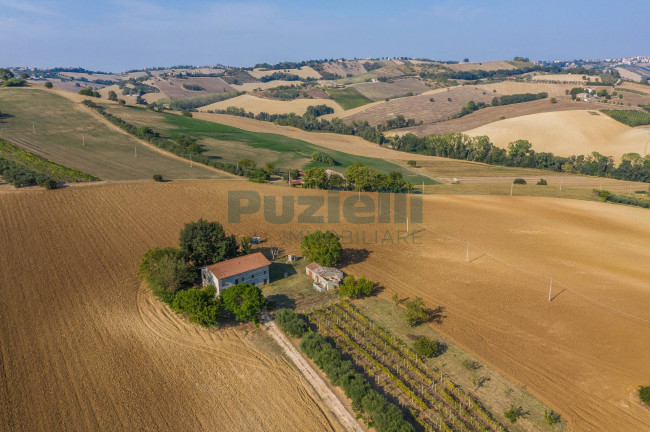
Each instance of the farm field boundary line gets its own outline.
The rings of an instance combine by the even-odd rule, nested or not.
[[[513,268],[522,272],[548,280],[552,284],[560,286],[568,291],[573,293],[585,300],[590,302],[598,306],[619,314],[628,318],[634,319],[645,323],[650,324],[650,320],[627,312],[599,301],[580,292],[574,288],[550,276],[527,269],[517,264],[512,263],[499,258],[488,252],[474,245],[469,241],[464,240],[436,231],[421,223],[413,223],[413,225],[420,226],[424,230],[433,233],[433,234],[464,245],[467,245],[473,249],[482,253],[486,256],[503,265]],[[400,216],[406,219],[408,215],[397,212],[389,204],[389,209],[395,216]]]
[[[363,429],[348,410],[317,373],[293,346],[279,329],[274,321],[270,320],[269,316],[265,315],[263,319],[266,326],[264,327],[268,333],[285,352],[295,365],[337,417],[346,430],[356,432],[363,432]]]
[[[136,140],[146,147],[170,158],[176,159],[185,163],[188,159],[174,154],[157,147],[147,141],[131,135],[117,126],[113,124],[101,115],[89,107],[83,106],[82,108],[100,120],[109,127],[119,132]],[[214,167],[190,160],[190,164],[195,164],[209,170],[223,175],[241,180],[239,177],[231,174],[226,171],[220,170]]]

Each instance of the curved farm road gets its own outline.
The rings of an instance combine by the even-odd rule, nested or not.
[[[333,412],[347,431],[363,432],[364,430],[352,414],[346,408],[318,374],[291,343],[273,320],[267,314],[264,318],[265,328],[268,332],[283,349],[287,355],[294,363]]]

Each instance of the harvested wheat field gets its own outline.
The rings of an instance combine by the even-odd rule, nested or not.
[[[0,250],[0,366],[0,413],[4,430],[19,431],[54,430],[176,431],[181,430],[268,431],[338,430],[342,429],[323,410],[305,381],[262,331],[251,325],[213,331],[203,330],[180,319],[140,286],[136,271],[140,255],[149,247],[176,244],[183,223],[199,217],[224,220],[223,199],[227,183],[173,183],[165,184],[122,184],[85,188],[71,188],[54,194],[26,191],[0,194]],[[219,194],[212,199],[207,199],[213,191]]]
[[[564,83],[587,84],[588,82],[585,75],[572,74],[538,74],[540,75],[535,75],[531,78],[536,81],[542,81]],[[585,80],[581,77],[585,76]]]
[[[384,133],[386,136],[401,135],[408,133],[412,133],[420,137],[434,134],[438,135],[442,134],[463,132],[468,130],[477,128],[507,119],[533,114],[548,112],[576,110],[585,110],[585,107],[592,107],[598,109],[606,107],[604,104],[592,104],[586,105],[585,103],[573,101],[567,98],[558,98],[557,103],[553,104],[548,98],[529,102],[485,108],[459,118],[400,129],[391,130]]]
[[[200,429],[239,430],[336,430],[297,373],[256,330],[248,326],[205,332],[180,321],[143,291],[135,274],[139,255],[149,247],[175,244],[182,224],[200,217],[224,222],[227,230],[240,236],[254,231],[272,245],[281,246],[286,253],[296,253],[299,244],[283,244],[283,232],[317,227],[302,224],[268,225],[259,214],[244,216],[240,224],[227,224],[226,191],[240,188],[270,195],[313,194],[320,192],[225,181],[188,181],[184,182],[99,185],[51,192],[14,192],[0,195],[0,221],[6,229],[0,232],[0,245],[5,252],[0,259],[0,357],[1,361],[0,412],[11,430],[37,430],[53,425],[58,430],[177,430]],[[355,243],[343,247],[367,249],[367,260],[347,265],[344,270],[376,280],[384,287],[379,296],[389,299],[394,291],[405,297],[422,296],[429,307],[444,307],[442,323],[433,326],[560,412],[574,431],[614,431],[647,430],[650,426],[650,412],[640,406],[634,393],[637,386],[650,380],[650,316],[647,310],[650,221],[647,210],[600,203],[540,198],[425,196],[423,227],[412,223],[411,230],[425,227],[458,240],[427,231],[418,231],[418,244]],[[375,231],[405,229],[404,225],[327,225],[329,229],[365,230],[369,239]],[[538,275],[554,278],[553,302],[547,302],[549,279]],[[465,263],[466,241],[471,241],[470,263]]]
[[[467,131],[468,135],[475,136],[488,135],[495,145],[502,147],[506,147],[508,143],[520,139],[529,140],[533,145],[533,149],[538,152],[551,152],[559,156],[586,155],[596,151],[604,155],[613,156],[618,159],[625,153],[633,152],[644,156],[648,150],[646,146],[650,139],[650,128],[642,127],[632,128],[621,123],[598,111],[585,111],[565,111],[535,114],[500,121]]]
[[[218,77],[188,77],[190,78],[178,79],[174,78],[160,79],[150,82],[151,85],[154,85],[170,98],[185,98],[212,93],[218,93],[234,91],[232,87],[222,79]],[[194,87],[199,90],[193,90]]]
[[[383,123],[401,114],[407,119],[413,118],[417,122],[422,121],[426,123],[446,120],[459,112],[469,101],[490,103],[494,96],[501,96],[497,93],[492,93],[473,87],[461,86],[452,88],[433,90],[420,95],[395,99],[385,102],[371,105],[367,105],[367,109],[354,113],[347,113],[342,117],[347,121],[359,120],[366,121],[373,125]]]
[[[383,100],[386,98],[402,97],[409,93],[414,94],[418,94],[426,92],[431,89],[418,79],[410,78],[400,79],[389,82],[376,82],[353,84],[352,86],[361,92],[365,96],[375,101]]]
[[[472,63],[467,63],[445,64],[445,66],[454,71],[468,71],[481,70],[485,71],[502,70],[509,70],[516,69],[516,66],[507,61],[486,61],[488,62]]]
[[[288,101],[274,100],[256,97],[248,94],[245,94],[240,96],[201,107],[197,110],[205,112],[209,110],[222,110],[232,106],[257,114],[261,112],[265,112],[271,114],[282,114],[295,113],[299,115],[304,114],[309,106],[324,104],[334,109],[336,113],[344,111],[336,102],[330,99],[297,99]]]

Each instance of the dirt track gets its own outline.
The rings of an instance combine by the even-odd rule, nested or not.
[[[178,320],[140,288],[135,272],[139,255],[148,247],[175,244],[183,223],[200,218],[227,221],[226,190],[233,189],[255,190],[269,195],[316,193],[233,181],[188,181],[182,182],[109,184],[56,191],[0,194],[0,249],[0,386],[0,413],[11,430],[38,430],[53,426],[59,430],[175,430],[200,429],[239,430],[312,430],[337,429],[314,401],[310,388],[268,341],[251,328],[201,331]],[[649,292],[650,219],[648,210],[601,203],[526,197],[426,196],[423,224],[440,233],[461,239],[458,243],[423,230],[420,244],[358,244],[351,247],[367,249],[367,260],[348,265],[345,270],[377,280],[384,288],[380,295],[389,299],[396,290],[403,297],[422,296],[429,307],[444,306],[444,320],[436,328],[535,394],[564,416],[575,431],[625,431],[650,429],[650,410],[641,406],[635,396],[636,386],[650,383],[650,327],[647,303]],[[267,225],[260,215],[251,215],[226,230],[241,235],[254,231],[273,245],[282,245],[283,225]],[[392,226],[338,224],[327,228],[370,231],[396,228]],[[549,280],[541,276],[554,277],[554,301],[547,302]],[[472,241],[471,264],[465,263],[465,241]],[[297,253],[298,244],[286,244],[285,253]],[[291,224],[290,229],[309,229],[307,224]],[[499,261],[482,254],[477,248],[487,251]],[[511,265],[520,266],[534,273],[521,272]],[[582,298],[585,294],[600,304]]]

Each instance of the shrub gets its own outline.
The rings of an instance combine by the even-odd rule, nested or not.
[[[363,277],[356,281],[353,275],[347,275],[342,283],[339,287],[339,294],[342,296],[352,298],[356,298],[370,295],[374,289],[376,283]]]
[[[238,321],[246,322],[251,321],[258,322],[258,315],[266,304],[266,300],[260,288],[247,283],[241,283],[230,287],[222,291],[221,296],[223,304],[223,309],[231,314]]]
[[[438,352],[439,348],[438,342],[430,339],[422,335],[414,344],[414,348],[417,353],[422,356],[430,358],[436,356]]]
[[[185,90],[196,91],[202,91],[206,90],[202,87],[196,84],[184,84],[186,83],[182,84],[183,88],[187,89]]]
[[[552,411],[545,410],[544,418],[546,423],[550,425],[552,425],[560,422],[561,418],[561,416],[553,411],[551,410]]]
[[[415,167],[417,165],[415,160],[408,160],[407,163],[408,166]]]
[[[504,413],[504,415],[511,423],[515,423],[518,419],[524,415],[522,407],[516,407],[513,405],[511,405],[510,409]]]
[[[522,178],[517,178],[512,182],[515,184],[520,184],[524,185],[527,184],[526,180]]]
[[[124,106],[126,103],[127,102],[123,99],[119,99],[118,102],[120,105]]]
[[[209,286],[203,289],[196,288],[192,289],[179,291],[175,296],[172,302],[171,306],[174,311],[186,315],[190,321],[205,327],[214,326],[218,325],[222,306],[219,299],[214,297],[216,290],[214,286]]]
[[[336,265],[340,260],[342,256],[342,248],[339,236],[330,231],[323,232],[319,230],[307,235],[301,240],[301,251],[304,257],[309,260],[314,261],[321,265],[330,267]]]
[[[426,308],[425,308],[423,299],[417,296],[415,299],[407,301],[405,304],[407,309],[407,314],[406,319],[410,326],[414,327],[423,323],[427,321],[428,315]]]
[[[557,103],[557,99],[555,98],[551,98],[550,101],[552,104],[556,104]]]
[[[546,180],[544,178],[540,178],[540,180],[535,184],[538,185],[546,185],[548,184]]]
[[[642,401],[643,402],[647,405],[650,405],[650,386],[640,386],[638,390],[639,396]]]
[[[257,169],[253,170],[249,177],[249,181],[257,183],[263,183],[269,180],[270,179],[270,175],[268,171],[263,169]]]
[[[87,88],[84,88],[78,92],[81,95],[99,98],[101,98],[101,97],[100,93],[96,91],[89,87],[85,87]]]
[[[306,322],[301,318],[300,318],[296,312],[290,309],[281,309],[276,312],[275,318],[278,324],[284,332],[289,334],[295,337],[302,337],[308,330],[308,326]]]
[[[182,110],[181,112],[181,116],[182,115],[186,117],[191,117],[189,118],[193,117],[192,113],[188,110]]]
[[[466,369],[472,371],[477,370],[481,368],[481,365],[478,361],[474,360],[464,359],[462,362],[462,366]]]
[[[154,174],[153,176],[153,180],[157,182],[162,182],[163,180],[163,176],[159,174]]]
[[[51,89],[52,87],[53,89],[53,85],[52,82],[46,81],[44,84],[45,88]]]
[[[119,100],[118,99],[116,91],[110,90],[108,94],[108,100],[115,101]]]

